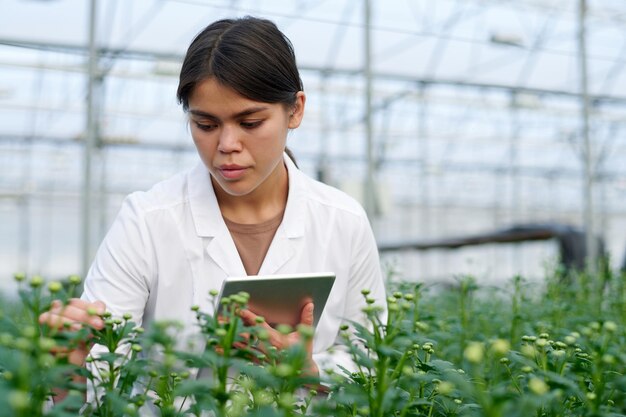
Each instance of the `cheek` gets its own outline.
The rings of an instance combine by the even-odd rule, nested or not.
[[[193,135],[192,138],[198,154],[199,154],[202,160],[206,162],[210,161],[215,153],[215,146],[213,146],[211,141],[206,138],[199,136]]]
[[[198,149],[202,148],[203,149],[209,149],[212,145],[212,139],[202,132],[196,129],[191,132],[192,139],[195,145]]]

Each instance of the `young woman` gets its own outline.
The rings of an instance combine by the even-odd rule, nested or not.
[[[116,315],[131,313],[135,322],[148,327],[153,320],[173,319],[183,322],[192,333],[196,316],[189,307],[198,304],[203,311],[211,311],[208,291],[219,288],[227,276],[332,271],[336,273],[335,283],[317,327],[310,351],[310,372],[314,374],[340,364],[350,369],[350,357],[336,345],[340,326],[351,321],[364,322],[362,289],[368,289],[381,306],[385,304],[385,292],[375,240],[364,211],[359,204],[345,194],[305,176],[285,153],[287,134],[298,127],[303,119],[306,100],[291,43],[271,21],[248,17],[242,19],[217,21],[203,30],[191,43],[182,66],[177,96],[189,118],[190,131],[201,161],[196,167],[158,184],[148,191],[133,193],[126,200],[97,253],[86,279],[83,296],[63,309],[57,305],[40,320],[49,323],[69,322],[102,327],[101,319],[87,314],[87,309],[107,310]],[[297,341],[297,333],[285,337],[270,328],[272,343],[279,348]],[[314,305],[310,303],[302,309],[301,323],[312,324]],[[87,354],[87,348],[72,353],[72,362],[81,364]],[[244,320],[254,323],[254,312],[243,312]]]

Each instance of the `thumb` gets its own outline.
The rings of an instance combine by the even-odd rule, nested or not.
[[[307,325],[312,326],[314,321],[314,305],[312,302],[308,302],[303,308],[301,312],[301,316],[300,323],[303,324]]]
[[[104,314],[106,311],[106,306],[104,302],[100,300],[97,300],[92,304],[94,308],[95,307],[97,314]]]

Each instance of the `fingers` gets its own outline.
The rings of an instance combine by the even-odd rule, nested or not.
[[[98,316],[106,312],[106,307],[102,301],[90,302],[79,299],[71,299],[67,305],[64,305],[58,300],[53,301],[50,310],[44,313],[39,316],[39,323],[47,325],[54,328],[61,328],[69,325],[70,330],[78,330],[85,324],[98,329],[104,328],[104,321]]]
[[[268,331],[268,337],[264,343],[261,343],[256,347],[263,352],[267,354],[267,346],[273,346],[279,349],[283,349],[293,344],[299,343],[301,341],[301,337],[298,331],[294,331],[289,334],[283,334],[264,321],[261,322],[257,321],[258,315],[248,309],[244,309],[238,312],[242,320],[247,326],[258,326]],[[314,303],[309,301],[302,308],[300,316],[300,324],[311,326],[313,326],[314,320]],[[307,350],[310,350],[312,344],[310,341],[307,345]]]
[[[243,309],[239,311],[239,315],[245,324],[249,326],[252,326],[256,324],[257,315],[251,311],[247,309]]]
[[[305,325],[312,326],[314,322],[314,305],[312,302],[308,302],[302,309],[300,323]]]

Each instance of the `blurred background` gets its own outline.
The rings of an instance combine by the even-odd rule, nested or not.
[[[85,271],[126,195],[195,165],[198,159],[186,125],[186,119],[175,98],[179,65],[190,41],[204,26],[219,18],[253,15],[272,19],[293,42],[307,95],[307,111],[303,125],[292,133],[288,143],[303,171],[358,198],[368,210],[386,268],[409,280],[447,282],[462,274],[473,274],[482,282],[500,282],[520,273],[529,279],[542,279],[546,269],[562,258],[568,266],[579,266],[603,251],[610,254],[611,268],[621,268],[626,252],[626,4],[624,0],[369,0],[0,0],[0,286],[10,282],[13,273],[20,271],[52,278]]]

